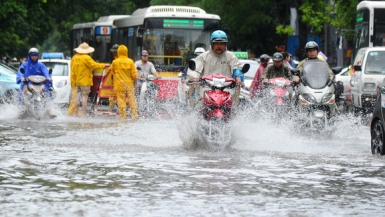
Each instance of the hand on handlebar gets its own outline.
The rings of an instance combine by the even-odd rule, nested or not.
[[[191,82],[199,82],[200,80],[200,78],[198,77],[193,77],[195,78],[191,78],[190,81]]]

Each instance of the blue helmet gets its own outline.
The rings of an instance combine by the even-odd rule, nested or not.
[[[220,30],[215,30],[217,31],[214,31],[211,35],[210,41],[213,42],[228,42],[228,40],[227,36],[225,32]]]

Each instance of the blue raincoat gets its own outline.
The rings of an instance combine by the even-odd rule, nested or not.
[[[22,91],[24,87],[24,85],[28,83],[29,82],[24,81],[23,83],[20,78],[25,78],[32,75],[40,75],[45,77],[46,78],[52,78],[48,71],[46,67],[43,63],[38,62],[38,60],[34,61],[31,58],[31,54],[30,54],[27,61],[25,62],[19,67],[18,72],[16,78],[16,83],[21,85],[20,86],[18,99],[20,104],[22,100]],[[46,81],[46,92],[48,96],[47,99],[47,103],[51,102],[49,93],[49,87],[52,86],[52,81]],[[19,70],[24,67],[24,74]]]

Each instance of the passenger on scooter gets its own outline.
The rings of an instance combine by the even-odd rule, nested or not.
[[[253,99],[258,96],[260,96],[260,93],[263,88],[262,77],[262,76],[264,72],[267,67],[268,63],[269,62],[271,58],[266,54],[262,54],[260,57],[260,63],[261,63],[257,71],[251,84],[249,94],[250,92],[250,98]]]
[[[221,74],[230,77],[235,78],[237,86],[236,90],[231,90],[227,89],[231,94],[233,102],[232,106],[233,112],[238,105],[239,99],[240,88],[238,87],[244,85],[244,77],[241,71],[242,65],[236,56],[231,52],[227,50],[227,43],[228,41],[226,33],[220,30],[215,30],[211,35],[210,40],[211,44],[211,48],[207,51],[201,54],[195,59],[196,65],[195,71],[189,70],[188,75],[191,79],[190,80],[195,82],[199,81],[201,77],[213,74]],[[202,98],[204,91],[209,90],[206,88],[201,88],[197,108],[200,109],[203,104]]]
[[[114,76],[114,91],[116,92],[118,104],[118,108],[121,120],[127,120],[126,107],[127,107],[126,102],[126,98],[128,98],[130,109],[130,115],[133,120],[138,120],[137,104],[136,106],[135,92],[134,81],[138,78],[138,74],[133,60],[128,57],[128,48],[124,45],[120,45],[118,48],[118,57],[112,62],[111,67],[112,72]]]
[[[141,55],[141,59],[135,62],[135,66],[136,68],[140,68],[140,70],[137,70],[138,74],[138,78],[144,78],[144,79],[149,75],[153,74],[152,75],[156,76],[156,80],[161,78],[155,68],[152,62],[148,61],[149,55],[147,50],[142,50]],[[144,92],[142,95],[141,92],[143,82],[138,79],[136,82],[135,90],[135,94],[139,102],[139,110],[142,111],[143,109],[144,96]],[[155,92],[154,91],[150,91],[150,93],[155,94]]]
[[[187,106],[191,106],[193,107],[195,105],[196,101],[195,93],[198,93],[201,87],[192,85],[190,86],[189,86],[187,95],[189,104],[191,104]],[[182,83],[187,83],[188,81],[187,75],[189,70],[188,65],[189,64],[187,64],[182,73],[181,80]],[[194,51],[194,58],[191,60],[195,60],[196,57],[205,52],[205,49],[202,47],[197,47]]]
[[[28,60],[25,62],[19,67],[16,79],[16,83],[21,85],[20,86],[19,97],[19,102],[21,106],[22,104],[23,93],[24,95],[28,89],[24,86],[29,83],[25,80],[29,76],[36,75],[40,75],[45,77],[48,81],[48,82],[52,82],[52,78],[48,71],[47,67],[42,63],[38,62],[39,52],[37,48],[31,48],[28,53]],[[51,118],[57,117],[53,113],[51,106],[51,100],[48,88],[46,85],[47,99],[46,97],[47,103],[47,110],[49,114]],[[21,73],[20,69],[24,68],[24,73]],[[24,111],[21,111],[21,116],[23,112]]]

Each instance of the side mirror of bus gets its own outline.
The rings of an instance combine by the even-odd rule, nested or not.
[[[188,65],[189,69],[193,71],[195,71],[196,67],[196,64],[194,60],[189,60]]]
[[[247,63],[243,65],[242,69],[242,73],[244,74],[248,72],[250,68],[250,64]]]

